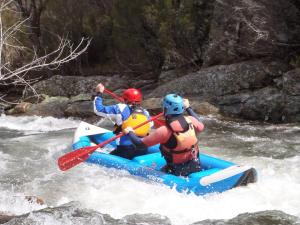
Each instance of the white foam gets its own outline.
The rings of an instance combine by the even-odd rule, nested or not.
[[[8,162],[11,158],[9,155],[4,153],[0,151],[0,162],[1,160],[0,167],[0,175],[4,170],[5,172],[6,166]]]
[[[24,214],[30,212],[34,210],[38,210],[46,207],[46,205],[41,205],[36,202],[32,201],[33,202],[28,201],[23,194],[17,193],[12,192],[14,191],[10,191],[4,190],[6,191],[0,191],[0,212],[4,212],[8,214],[19,215]]]
[[[69,200],[77,200],[83,203],[86,208],[91,208],[103,213],[107,213],[116,218],[120,218],[126,215],[137,213],[156,213],[170,218],[173,224],[188,224],[207,219],[230,219],[242,213],[259,211],[264,210],[281,210],[285,212],[296,216],[300,216],[299,208],[300,202],[300,176],[299,169],[295,168],[300,162],[299,157],[288,159],[288,165],[285,164],[283,160],[276,160],[268,158],[247,158],[243,157],[238,160],[240,164],[254,165],[258,171],[258,183],[252,184],[246,187],[241,187],[230,190],[220,194],[213,194],[205,196],[196,196],[193,194],[182,194],[165,186],[146,182],[142,180],[129,175],[125,172],[119,172],[113,169],[97,168],[97,166],[83,166],[72,171],[72,178],[68,181],[70,186],[76,179],[76,184],[73,191],[67,192],[64,196],[64,201]],[[79,170],[81,175],[75,178]]]
[[[233,134],[233,137],[237,139],[239,139],[246,142],[262,142],[271,141],[271,139],[270,138],[266,138],[253,136],[248,136]]]
[[[18,117],[8,116],[7,116],[3,114],[0,117],[0,127],[1,127],[14,130],[23,131],[28,131],[25,133],[34,133],[41,132],[54,131],[71,128],[76,128],[80,122],[80,121],[69,119],[59,119],[52,117],[27,116]]]

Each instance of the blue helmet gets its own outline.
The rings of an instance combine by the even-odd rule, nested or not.
[[[163,102],[164,115],[172,115],[181,114],[184,112],[184,108],[183,99],[182,97],[176,94],[169,94],[164,97]]]

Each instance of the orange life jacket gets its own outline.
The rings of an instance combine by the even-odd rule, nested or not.
[[[160,149],[168,164],[172,163],[177,164],[184,163],[190,160],[198,157],[199,153],[198,144],[197,146],[198,139],[197,139],[195,130],[191,120],[187,117],[181,116],[168,123],[167,122],[168,126],[173,132],[171,136],[167,142],[161,145]],[[178,123],[180,124],[178,127]]]

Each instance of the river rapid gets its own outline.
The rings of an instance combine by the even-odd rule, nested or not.
[[[130,175],[126,172],[83,163],[65,172],[59,170],[57,164],[57,158],[70,150],[74,131],[80,120],[33,117],[15,117],[0,115],[0,212],[12,215],[23,215],[13,219],[6,223],[11,225],[22,224],[60,225],[77,224],[168,224],[176,225],[195,224],[296,224],[300,225],[300,124],[283,124],[279,125],[249,122],[221,121],[215,118],[206,117],[204,122],[206,126],[205,131],[199,135],[201,152],[240,164],[253,166],[258,171],[258,182],[247,186],[236,188],[220,194],[212,194],[203,196],[181,193],[159,184],[151,183]],[[38,196],[44,200],[46,204],[42,205],[26,200],[24,196]]]

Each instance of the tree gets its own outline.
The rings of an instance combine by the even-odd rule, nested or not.
[[[58,68],[63,64],[67,63],[79,57],[83,53],[85,52],[90,44],[91,40],[83,37],[77,45],[74,45],[71,41],[64,37],[57,36],[58,43],[56,48],[49,52],[44,52],[44,54],[37,54],[37,48],[28,48],[20,41],[20,37],[24,34],[25,26],[30,18],[24,18],[20,16],[13,20],[5,19],[5,15],[10,15],[14,13],[18,14],[14,7],[14,0],[2,0],[0,4],[0,87],[11,85],[21,85],[27,88],[32,88],[33,93],[37,94],[32,86],[32,83],[37,81],[37,79],[30,79],[29,73],[32,71],[49,70],[53,70]],[[16,59],[16,56],[22,56],[29,55],[29,57],[22,57],[23,62],[15,63]],[[0,104],[5,102],[4,97],[0,95]]]
[[[38,53],[41,49],[41,45],[40,38],[41,34],[40,27],[40,21],[41,15],[46,6],[46,5],[49,0],[28,0],[30,1],[24,0],[13,0],[13,2],[17,8],[17,10],[21,13],[23,20],[26,20],[27,25],[29,32],[29,36],[32,43]]]

